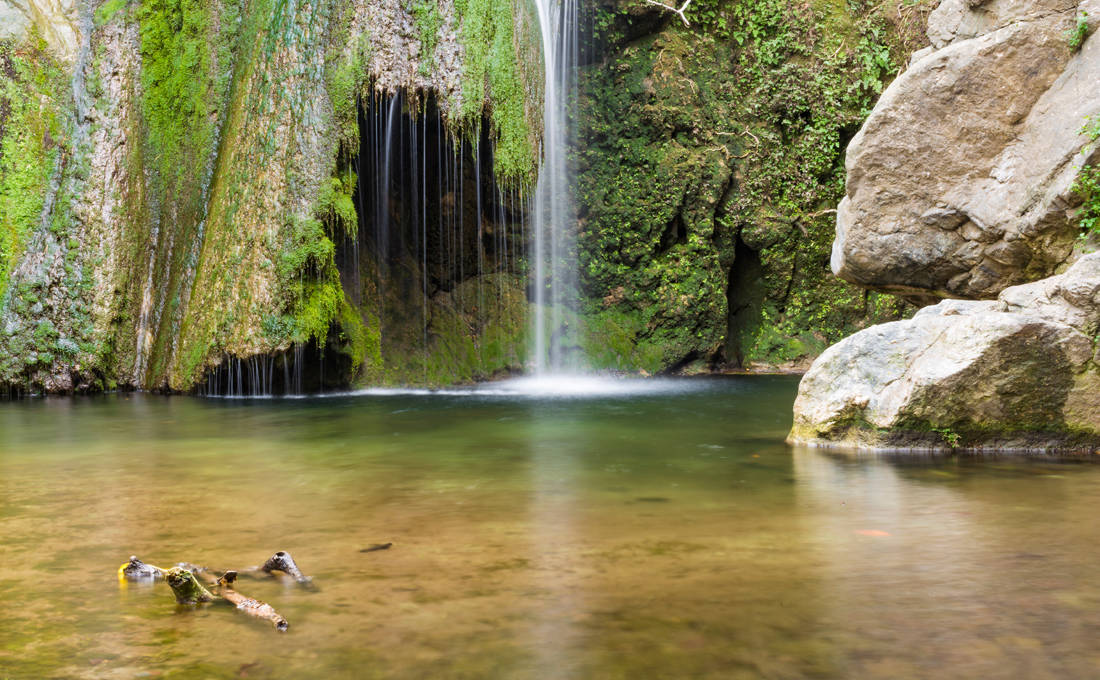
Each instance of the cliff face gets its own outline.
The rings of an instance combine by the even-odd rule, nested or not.
[[[891,85],[849,148],[847,193],[838,214],[832,266],[842,278],[924,300],[947,296],[986,299],[978,302],[947,300],[919,312],[913,319],[866,329],[824,352],[804,378],[796,405],[792,442],[877,448],[993,448],[1091,450],[1100,444],[1100,404],[1096,400],[1100,289],[1096,274],[1098,255],[1080,255],[1093,247],[1089,238],[1100,203],[1096,165],[1100,160],[1100,43],[1094,35],[1100,12],[1096,2],[944,1],[928,21],[933,48],[916,55],[908,70]]]
[[[376,309],[361,306],[362,290],[346,290],[335,260],[343,243],[358,239],[361,202],[352,160],[359,152],[360,101],[382,91],[407,99],[409,111],[431,97],[439,126],[458,136],[484,138],[495,150],[488,169],[501,185],[526,186],[534,179],[538,89],[527,85],[529,17],[502,0],[473,0],[405,4],[392,0],[123,1],[68,5],[4,5],[18,32],[0,44],[0,139],[0,196],[3,202],[0,255],[0,385],[55,391],[112,387],[188,389],[223,358],[278,354],[293,346],[330,347],[348,356],[352,373],[364,361],[381,370],[381,323]]]
[[[923,24],[934,2],[797,2],[782,0],[702,1],[689,5],[689,28],[676,16],[652,5],[602,2],[595,11],[595,52],[582,77],[578,159],[579,243],[582,274],[590,302],[586,317],[590,334],[609,341],[591,340],[589,354],[597,365],[653,371],[670,367],[795,365],[860,327],[902,317],[910,310],[895,297],[867,292],[828,275],[834,209],[843,191],[843,150],[881,92],[913,50],[924,45]]]
[[[314,370],[306,382],[448,382],[480,378],[524,365],[529,313],[525,222],[537,159],[542,74],[536,27],[528,4],[509,0],[75,0],[0,0],[3,18],[0,186],[0,389],[62,391],[123,387],[186,390],[203,381],[214,391],[253,382]],[[774,365],[805,359],[849,331],[908,311],[892,296],[867,293],[826,276],[832,210],[842,191],[840,153],[882,87],[923,40],[920,30],[931,4],[772,0],[700,0],[690,6],[691,28],[653,5],[607,3],[589,8],[577,116],[578,252],[583,275],[582,306],[566,316],[593,368],[658,371],[687,366]]]

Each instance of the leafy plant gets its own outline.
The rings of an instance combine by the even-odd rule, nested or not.
[[[959,447],[961,436],[950,427],[934,428],[931,429],[940,435],[949,448],[954,449]]]
[[[1089,29],[1087,19],[1089,13],[1082,11],[1077,14],[1075,26],[1067,31],[1066,36],[1070,48],[1075,51],[1079,50],[1088,35]]]
[[[1084,200],[1078,218],[1083,238],[1091,234],[1100,233],[1100,166],[1085,165],[1071,189]],[[1088,137],[1090,143],[1100,139],[1100,116],[1087,118],[1080,132]],[[1087,145],[1083,153],[1088,151]]]

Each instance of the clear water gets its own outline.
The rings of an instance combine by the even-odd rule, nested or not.
[[[796,378],[751,378],[630,384],[619,391],[562,395],[514,383],[452,393],[378,393],[305,400],[206,400],[138,395],[0,403],[0,678],[975,678],[1079,678],[1100,676],[1099,526],[1091,519],[1100,490],[1100,466],[1052,461],[847,458],[783,445]],[[224,566],[256,565],[277,549],[287,549],[320,587],[315,593],[269,581],[243,582],[241,591],[272,603],[291,623],[286,635],[225,607],[178,608],[165,585],[119,585],[115,570],[131,553],[159,565],[184,560]],[[369,544],[389,541],[389,551],[360,553]]]

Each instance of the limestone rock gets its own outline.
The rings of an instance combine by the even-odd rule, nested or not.
[[[22,39],[33,26],[59,59],[70,63],[73,59],[79,43],[78,12],[77,0],[0,0],[0,39],[9,38]]]
[[[1067,35],[1082,10],[1100,20],[1100,0],[945,0],[929,19],[929,36],[935,47],[917,55],[910,67],[888,88],[847,150],[847,195],[839,207],[832,261],[833,272],[850,282],[927,301],[945,297],[989,299],[1008,286],[1033,281],[1053,273],[1070,259],[1077,233],[1072,214],[1081,201],[1069,190],[1084,164],[1100,160],[1097,144],[1079,132],[1087,116],[1100,114],[1100,40],[1093,31],[1076,53],[1069,48]]]
[[[1100,253],[1083,257],[1061,275],[1004,290],[995,301],[948,300],[922,310],[911,319],[872,327],[847,338],[822,354],[802,380],[795,406],[795,422],[789,441],[796,444],[879,449],[964,447],[1027,450],[1064,450],[1089,451],[1100,448],[1100,373],[1096,366],[1096,339],[1100,324]]]

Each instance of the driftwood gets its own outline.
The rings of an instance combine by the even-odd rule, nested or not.
[[[196,604],[212,602],[215,598],[198,580],[191,571],[177,567],[173,567],[165,572],[165,580],[173,592],[179,604]]]
[[[293,578],[301,586],[312,586],[313,579],[303,574],[289,553],[279,550],[262,565],[235,569],[215,569],[202,565],[186,562],[177,562],[174,566],[191,572],[204,578],[213,583],[218,579],[217,574],[234,571],[240,576],[247,576],[260,578],[277,577],[281,573]],[[166,569],[145,563],[135,556],[131,556],[128,562],[119,567],[119,578],[131,581],[150,581],[164,579],[167,571]],[[384,547],[371,546],[374,550],[388,548],[391,544],[383,544]]]
[[[236,582],[237,572],[231,570],[226,572],[222,577],[218,579],[219,595],[227,601],[235,605],[237,609],[249,615],[270,621],[278,631],[286,631],[289,625],[285,618],[280,615],[268,604],[245,596],[232,589],[232,584]]]
[[[240,572],[236,570],[226,570],[219,578],[213,570],[203,566],[182,562],[168,569],[145,563],[136,556],[132,556],[118,570],[120,580],[137,581],[149,581],[164,580],[172,590],[178,603],[190,605],[208,603],[220,600],[232,604],[239,610],[251,616],[270,621],[278,631],[286,631],[289,626],[287,620],[268,604],[243,595],[233,587]],[[312,585],[312,578],[304,576],[289,553],[279,550],[260,567],[251,567],[243,571],[260,576],[274,576],[276,572],[286,573],[301,585]],[[201,583],[199,577],[205,580],[214,593]]]
[[[178,603],[192,605],[223,601],[233,604],[237,609],[251,616],[271,622],[278,631],[286,631],[289,626],[287,620],[268,604],[248,597],[240,593],[233,587],[240,575],[248,575],[259,578],[272,577],[284,574],[303,587],[314,588],[312,578],[304,575],[288,552],[278,551],[262,565],[236,570],[223,570],[219,572],[204,566],[185,562],[181,562],[167,569],[146,563],[133,555],[118,570],[119,579],[123,581],[151,582],[163,579],[172,590]],[[393,543],[371,544],[359,552],[370,552],[389,549]],[[206,580],[206,586],[199,579]]]
[[[290,554],[284,551],[278,551],[259,568],[263,572],[269,574],[275,571],[281,571],[292,577],[298,583],[302,585],[312,584],[312,578],[304,576],[294,561]]]

